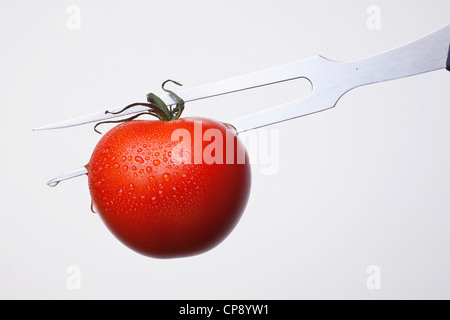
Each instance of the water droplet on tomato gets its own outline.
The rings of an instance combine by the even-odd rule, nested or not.
[[[135,187],[134,186],[132,183],[130,183],[129,188],[130,191],[133,191]]]
[[[163,159],[164,162],[167,162],[168,160],[165,156]]]
[[[153,163],[156,167],[157,166],[160,164],[160,160],[156,159],[153,161]]]
[[[158,156],[156,157],[160,156],[160,153],[159,152],[155,152],[155,156]]]
[[[150,158],[151,157],[147,156],[146,155],[145,160],[150,160]]]
[[[151,182],[153,182],[155,179],[155,177],[153,176],[151,176],[147,179]]]
[[[93,212],[95,214],[98,212],[96,207],[93,201],[91,199],[91,212]]]
[[[121,166],[117,163],[115,163],[114,165],[114,169],[115,167],[116,169],[120,167]]]
[[[144,163],[144,161],[142,157],[138,156],[135,157],[136,162],[140,163]]]
[[[126,156],[122,156],[121,159],[122,161],[126,161]]]
[[[144,169],[140,169],[139,172],[141,174],[145,173],[144,172]]]
[[[132,170],[135,171],[137,170],[137,167],[136,166],[132,166]]]
[[[131,161],[132,160],[132,156],[128,156],[128,160]]]
[[[134,178],[138,178],[138,174],[136,173],[134,173],[133,176]]]
[[[152,202],[156,202],[157,201],[157,197],[156,196],[152,196],[154,197],[151,197]]]
[[[128,169],[128,166],[126,165],[125,166],[124,164],[123,169],[125,173]]]
[[[123,189],[120,189],[118,192],[118,196],[121,197],[123,194]]]
[[[142,152],[142,148],[138,148],[137,151],[138,153]]]
[[[163,178],[165,181],[169,181],[170,179],[170,174],[169,173],[165,173],[163,174]]]
[[[152,168],[149,166],[147,166],[146,169],[147,173],[151,173],[152,172]]]

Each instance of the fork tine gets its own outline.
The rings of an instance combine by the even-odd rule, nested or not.
[[[77,169],[66,173],[62,175],[47,182],[47,185],[54,187],[59,184],[59,182],[70,179],[76,177],[84,175],[88,173],[88,171],[86,167],[82,167]]]
[[[113,110],[109,113],[102,112],[98,112],[78,117],[63,121],[43,126],[39,127],[33,129],[33,131],[47,130],[65,128],[95,122],[104,121],[113,118],[148,110],[148,108],[141,106],[137,106],[118,114],[112,113],[121,110],[122,108],[116,109],[118,110]]]
[[[186,102],[193,101],[216,96],[273,84],[275,83],[297,79],[297,78],[306,77],[311,69],[311,62],[317,60],[317,56],[307,59],[301,60],[262,70],[245,74],[219,81],[187,89],[181,90],[176,93]],[[89,123],[102,121],[134,113],[138,113],[147,110],[142,107],[137,106],[118,114],[112,114],[119,111],[124,108],[118,108],[114,110],[109,110],[110,113],[99,112],[51,124],[33,129],[34,130],[46,130],[70,127]],[[164,92],[157,96],[168,105],[172,105],[176,103],[169,93]]]

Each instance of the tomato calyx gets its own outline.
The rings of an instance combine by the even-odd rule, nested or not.
[[[182,84],[176,81],[170,79],[163,82],[161,88],[166,92],[176,101],[175,107],[170,106],[170,110],[168,107],[159,97],[152,93],[147,94],[147,101],[151,104],[155,105],[158,108],[163,111],[166,117],[160,121],[168,121],[177,120],[181,115],[184,110],[184,101],[176,94],[172,91],[165,88],[166,82],[171,82],[179,86],[182,86]]]
[[[185,101],[172,91],[165,88],[165,86],[169,81],[179,86],[182,86],[182,84],[176,81],[170,79],[163,82],[161,86],[163,90],[169,94],[176,102],[175,106],[168,107],[166,103],[156,95],[152,93],[147,94],[147,99],[148,103],[133,103],[116,112],[112,112],[107,110],[106,109],[105,114],[111,114],[118,115],[131,108],[137,106],[144,106],[148,108],[148,110],[144,111],[125,119],[117,120],[104,121],[97,123],[94,127],[94,131],[100,134],[103,134],[97,130],[98,125],[109,123],[119,123],[133,120],[143,115],[149,115],[153,116],[157,118],[161,121],[171,121],[179,119],[179,118],[184,110]]]

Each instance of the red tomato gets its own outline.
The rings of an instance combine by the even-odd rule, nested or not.
[[[232,230],[239,220],[246,205],[249,194],[251,181],[250,166],[245,148],[235,133],[225,124],[211,120],[199,118],[185,118],[172,121],[144,121],[140,120],[128,121],[113,128],[104,135],[97,145],[87,166],[90,193],[98,213],[108,228],[119,240],[132,249],[144,255],[162,258],[182,257],[202,253],[219,244]],[[177,132],[189,133],[191,140],[189,149],[189,136],[178,137]],[[211,157],[216,160],[211,165]]]

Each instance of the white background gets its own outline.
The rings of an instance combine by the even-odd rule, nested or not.
[[[320,54],[334,60],[359,59],[403,44],[425,35],[449,23],[450,2],[446,0],[306,1],[137,1],[80,1],[0,1],[0,151],[1,184],[0,245],[0,298],[7,299],[340,299],[450,299],[450,165],[450,119],[449,96],[450,74],[444,70],[409,78],[359,88],[345,95],[335,109],[273,126],[280,134],[277,174],[263,176],[258,165],[254,166],[251,196],[246,211],[233,233],[219,246],[204,254],[190,258],[163,260],[144,257],[121,245],[91,210],[86,176],[50,188],[45,183],[53,177],[86,164],[99,138],[90,125],[54,131],[32,132],[33,127],[146,99],[146,93],[158,90],[162,81],[172,77],[190,87]],[[188,103],[185,114],[227,120],[298,98],[304,89],[297,83]],[[380,268],[381,289],[369,290],[367,268],[373,264]],[[370,30],[367,25],[369,5],[380,7],[380,29]],[[69,5],[76,5],[80,10],[80,29],[68,29]],[[80,271],[80,289],[70,289],[68,268],[74,264]]]

